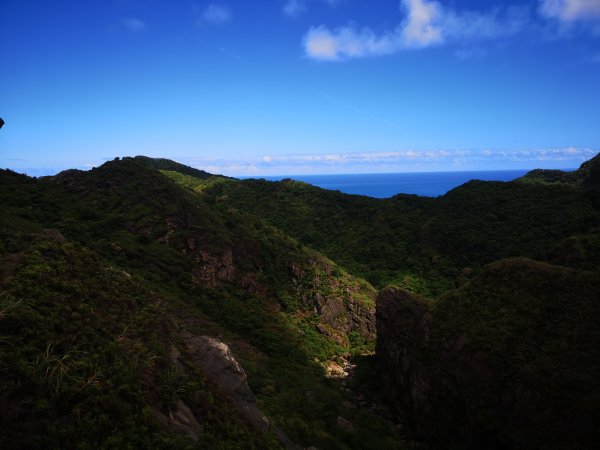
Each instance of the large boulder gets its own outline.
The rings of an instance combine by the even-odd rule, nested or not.
[[[253,426],[262,431],[266,431],[269,427],[269,421],[261,412],[256,404],[256,399],[247,382],[247,377],[245,371],[235,358],[227,344],[215,338],[207,336],[195,336],[187,333],[184,337],[187,348],[194,362],[203,372],[208,379],[217,385],[235,406],[240,410],[242,414]]]
[[[224,342],[216,338],[208,336],[196,336],[186,331],[182,336],[195,365],[200,368],[209,381],[217,385],[233,405],[239,410],[242,415],[253,427],[262,432],[272,432],[277,438],[283,447],[289,450],[297,450],[301,448],[291,441],[284,431],[275,424],[270,422],[257,406],[256,399],[248,383],[245,371],[235,358],[228,345]],[[175,360],[179,357],[175,356]]]

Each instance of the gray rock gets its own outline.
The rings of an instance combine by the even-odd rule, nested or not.
[[[152,409],[153,416],[157,422],[165,427],[170,428],[178,434],[188,437],[197,442],[203,431],[202,427],[198,422],[191,410],[185,403],[180,400],[177,400],[176,409],[170,410],[168,416],[164,414],[156,408]]]
[[[49,229],[43,229],[39,234],[43,237],[51,241],[59,243],[63,243],[67,240],[66,239],[58,229],[51,228],[47,228]]]
[[[348,420],[340,416],[338,416],[336,421],[338,426],[338,427],[347,432],[352,433],[356,430],[353,424]]]
[[[247,382],[247,377],[244,370],[234,357],[227,344],[212,337],[206,336],[195,336],[188,334],[184,339],[194,362],[203,372],[207,378],[218,386],[235,406],[240,410],[248,422],[261,431],[266,431],[269,427],[269,421],[261,412],[257,406],[255,397]]]

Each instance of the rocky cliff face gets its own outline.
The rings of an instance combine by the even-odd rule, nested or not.
[[[421,427],[430,408],[427,397],[430,391],[430,387],[426,369],[418,357],[418,352],[426,344],[431,316],[427,300],[410,292],[398,288],[388,287],[379,294],[377,301],[377,323],[378,337],[376,351],[385,381],[391,390],[392,403],[398,413],[405,416],[404,420],[415,434],[421,434]]]
[[[523,259],[509,259],[489,265],[481,275],[462,288],[431,303],[399,289],[389,288],[382,291],[377,300],[377,353],[383,378],[388,385],[396,410],[403,415],[412,432],[445,449],[453,442],[472,448],[508,449],[513,448],[590,448],[600,437],[597,428],[600,383],[594,373],[600,373],[600,357],[593,349],[600,345],[600,332],[595,324],[600,318],[600,278],[597,273],[576,271]]]
[[[282,289],[272,292],[260,280],[260,273],[263,263],[258,259],[246,254],[235,248],[227,248],[221,253],[210,253],[197,244],[198,238],[187,237],[185,252],[193,257],[194,263],[191,274],[201,285],[214,289],[224,284],[231,284],[258,296],[279,298],[286,297],[300,309],[311,311],[319,317],[318,331],[341,346],[349,346],[348,333],[356,333],[366,340],[372,342],[375,338],[375,312],[374,303],[377,292],[367,283],[363,283],[345,273],[321,257],[310,257],[300,262],[293,262],[299,255],[289,256],[287,261],[283,258],[288,270],[281,271],[285,276]],[[253,270],[244,271],[239,269],[243,262],[255,258]]]
[[[362,283],[342,272],[332,264],[328,264],[326,260],[322,259],[311,258],[301,267],[296,264],[290,264],[289,269],[292,283],[290,295],[298,298],[303,308],[311,310],[319,316],[318,332],[330,337],[334,341],[343,346],[348,344],[348,334],[354,332],[358,334],[367,340],[373,340],[376,334],[374,301],[376,297],[376,291],[366,283]]]

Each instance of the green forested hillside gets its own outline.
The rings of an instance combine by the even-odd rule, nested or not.
[[[221,175],[214,175],[202,170],[196,169],[168,159],[160,158],[151,158],[142,155],[134,157],[134,160],[141,165],[151,169],[176,171],[176,172],[191,176],[198,179],[204,180],[211,178],[228,178]]]
[[[30,428],[31,446],[38,446],[53,427],[49,442],[59,448],[70,438],[78,448],[94,447],[106,429],[123,420],[134,421],[114,433],[123,446],[155,446],[158,441],[176,439],[157,426],[151,412],[156,409],[169,416],[169,403],[155,403],[154,395],[166,395],[174,404],[180,400],[197,412],[180,394],[173,398],[173,389],[188,389],[184,379],[177,388],[164,384],[179,371],[168,357],[171,344],[184,353],[177,341],[185,334],[217,336],[229,344],[244,368],[261,410],[274,424],[265,438],[240,420],[239,430],[227,436],[218,423],[234,407],[226,398],[215,405],[215,431],[207,430],[195,445],[212,449],[215,441],[222,441],[223,448],[284,444],[289,439],[299,445],[332,448],[387,448],[401,445],[393,425],[357,403],[355,394],[345,391],[339,379],[325,378],[326,369],[337,367],[352,354],[373,351],[375,290],[366,282],[348,274],[336,264],[269,225],[258,216],[222,214],[153,169],[146,168],[133,159],[115,160],[89,172],[67,171],[55,177],[33,179],[3,170],[1,200],[5,210],[0,220],[2,284],[0,332],[3,338],[3,420],[14,433],[2,436],[13,446]],[[52,404],[39,412],[46,426],[29,413],[28,402],[51,395],[46,391],[34,391],[31,401],[24,396],[29,390],[15,366],[33,367],[39,358],[70,358],[75,366],[97,366],[94,345],[104,345],[100,335],[96,343],[94,333],[106,328],[105,322],[115,321],[115,326],[103,331],[108,344],[118,339],[125,328],[141,332],[143,326],[110,316],[103,304],[89,306],[98,314],[90,316],[80,334],[75,334],[81,313],[63,316],[63,298],[54,292],[54,281],[76,290],[67,300],[76,308],[92,294],[118,305],[127,305],[136,289],[158,298],[163,309],[157,311],[138,345],[155,345],[149,355],[163,371],[154,386],[144,381],[141,369],[127,376],[140,378],[135,386],[136,402],[116,416],[109,410],[91,410],[86,420],[106,420],[95,434],[74,434],[73,427],[81,426],[78,402],[96,402],[98,395],[114,395],[117,401],[129,402],[118,365],[106,363],[115,370],[115,394],[101,389],[85,391],[82,399],[70,401],[71,390],[80,389],[76,383],[55,395],[67,404],[59,416]],[[30,255],[37,255],[37,245],[49,236],[61,245],[46,257],[53,265],[41,279],[27,268]],[[23,318],[25,304],[37,318],[26,327],[43,330],[38,341],[19,331],[13,317]],[[224,397],[218,387],[205,386],[189,374],[200,385],[189,387],[192,396]],[[112,289],[103,272],[124,274],[126,285]],[[54,254],[66,246],[74,256],[55,260]],[[158,433],[152,441],[140,441],[146,427]],[[158,339],[152,333],[161,328],[177,330]],[[13,353],[19,342],[30,341],[26,352]],[[339,426],[351,419],[352,433]],[[64,368],[79,380],[84,374]],[[178,440],[178,445],[193,445],[187,440]],[[63,330],[71,341],[63,343]],[[283,430],[287,438],[274,438]],[[106,294],[97,286],[106,286]]]
[[[564,185],[575,187],[581,187],[588,189],[596,190],[600,189],[600,155],[596,155],[595,157],[583,163],[577,171],[568,172],[557,170],[548,170],[540,169],[532,170],[516,181],[529,184],[540,184],[547,185],[551,184]]]
[[[173,313],[176,303],[148,287],[118,267],[108,265],[93,252],[74,244],[40,236],[24,251],[18,254],[14,275],[4,273],[3,283],[9,287],[1,293],[0,402],[2,409],[0,419],[2,448],[187,448],[191,445],[189,440],[157,425],[156,416],[174,411],[179,400],[185,402],[203,422],[202,448],[243,445],[253,448],[277,447],[274,439],[256,432],[242,420],[239,414],[190,362],[180,368],[171,361],[168,355],[178,340],[177,329],[180,325]]]
[[[561,186],[541,186],[510,183],[471,181],[440,198],[430,220],[423,228],[425,238],[432,248],[449,257],[453,264],[464,266],[477,266],[510,256],[525,256],[543,260],[547,259],[549,252],[562,240],[576,234],[589,233],[600,224],[598,194]]]
[[[434,313],[439,333],[463,326],[484,343],[495,336],[486,321],[498,307],[484,299],[508,296],[506,316],[532,329],[539,326],[535,306],[518,302],[519,291],[502,291],[504,282],[481,283],[490,272],[484,265],[503,258],[519,256],[552,263],[576,277],[595,278],[599,269],[600,194],[589,187],[598,161],[584,165],[580,183],[470,182],[436,199],[401,194],[385,200],[324,190],[296,181],[237,180],[213,175],[167,160],[138,157],[117,159],[89,171],[68,170],[53,177],[33,178],[0,170],[0,406],[1,443],[3,448],[305,448],[392,448],[425,447],[436,442],[414,442],[427,436],[409,425],[413,419],[398,412],[382,369],[374,364],[376,291],[390,284],[427,298],[439,307],[475,291],[463,308]],[[521,332],[506,331],[522,344],[492,349],[506,355],[507,367],[538,352],[541,362],[555,354],[556,341],[543,342],[552,329],[545,316],[534,343],[519,340]],[[573,327],[579,314],[574,302],[552,302],[551,321],[565,317]],[[542,303],[552,295],[541,288],[556,274],[551,270],[538,270],[532,294]],[[579,358],[571,380],[587,380],[596,363]],[[584,356],[597,341],[597,334],[565,344]],[[531,377],[547,373],[554,363],[531,363]],[[559,383],[547,382],[568,404],[571,393]],[[592,302],[581,319],[586,330],[597,306]],[[561,277],[558,285],[568,294],[570,277]],[[509,348],[528,349],[512,357]],[[401,330],[407,340],[411,330]]]
[[[378,288],[393,283],[411,290],[435,296],[455,287],[460,280],[493,260],[513,256],[524,256],[546,260],[555,247],[572,236],[592,233],[600,224],[600,200],[597,192],[569,186],[564,186],[472,181],[436,199],[405,195],[398,195],[389,199],[376,199],[320,189],[305,183],[288,180],[273,182],[261,180],[223,180],[207,182],[194,181],[174,172],[164,172],[179,183],[197,192],[208,203],[220,211],[235,211],[258,215],[303,243],[325,254],[355,275],[366,279]]]

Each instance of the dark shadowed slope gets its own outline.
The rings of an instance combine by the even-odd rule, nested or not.
[[[432,302],[396,288],[388,288],[379,295],[377,310],[378,337],[377,352],[382,371],[399,412],[409,418],[413,431],[441,448],[447,448],[453,442],[472,448],[509,449],[513,448],[578,449],[592,448],[599,438],[597,424],[600,417],[600,331],[597,324],[600,319],[600,277],[597,272],[585,272],[522,259],[506,259],[487,266],[481,274],[462,288]]]

